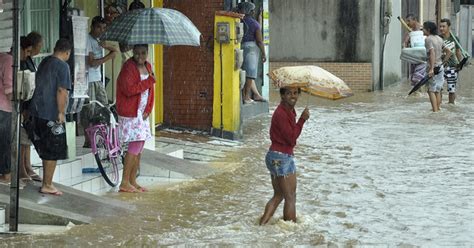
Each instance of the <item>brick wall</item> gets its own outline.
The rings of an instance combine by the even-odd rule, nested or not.
[[[345,63],[323,62],[278,62],[270,61],[270,70],[276,69],[285,66],[315,65],[320,67],[328,71],[338,77],[342,79],[354,92],[363,92],[372,91],[373,80],[372,79],[372,63]]]
[[[200,47],[190,47],[184,46],[168,47],[164,47],[163,66],[164,70],[163,74],[164,84],[164,125],[174,127],[182,127],[201,130],[209,130],[212,125],[213,93],[213,69],[214,65],[213,52],[213,37],[214,15],[216,11],[223,9],[223,0],[164,0],[164,7],[178,10],[188,17],[196,26],[202,34]]]

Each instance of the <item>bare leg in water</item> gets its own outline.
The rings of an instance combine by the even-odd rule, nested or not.
[[[449,93],[449,97],[448,95],[449,99],[449,103],[451,104],[455,104],[455,101],[456,97],[455,93]]]
[[[438,96],[440,95],[439,92],[433,92],[429,91],[428,93],[429,97],[432,107],[432,111],[434,112],[438,112],[439,110],[440,97]]]
[[[264,213],[260,220],[259,224],[262,225],[266,224],[274,214],[275,210],[276,210],[283,199],[283,195],[279,187],[278,182],[276,177],[272,176],[271,175],[272,187],[273,185],[274,194],[272,198],[267,202]]]
[[[278,177],[275,179],[272,178],[272,183],[274,190],[274,195],[270,201],[266,204],[265,212],[260,221],[260,225],[266,224],[273,215],[280,202],[281,201],[282,196],[285,200],[283,212],[283,219],[286,221],[291,221],[296,222],[296,184],[297,186],[296,174],[291,174],[287,176]],[[274,180],[277,184],[275,186]]]

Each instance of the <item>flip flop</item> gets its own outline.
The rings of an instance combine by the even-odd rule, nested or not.
[[[143,192],[148,192],[149,190],[147,188],[143,187],[136,188],[140,191]]]
[[[34,175],[30,175],[31,180],[39,182],[42,182],[42,179],[39,175],[35,174]]]
[[[55,196],[62,196],[63,194],[63,192],[59,191],[60,190],[53,192],[48,192],[42,191],[40,188],[39,193],[43,194],[47,194]]]
[[[140,192],[136,189],[126,189],[120,188],[118,192],[131,193],[137,193]]]
[[[255,100],[253,101],[262,102],[267,102],[269,101],[263,98],[261,99]]]

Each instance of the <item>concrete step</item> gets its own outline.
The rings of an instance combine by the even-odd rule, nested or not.
[[[88,168],[98,168],[96,162],[94,155],[90,153],[90,149],[85,149],[81,147],[77,151],[77,156],[75,159],[63,160],[59,161],[53,177],[53,182],[74,188],[75,189],[94,194],[101,194],[113,190],[112,186],[108,185],[100,173],[83,173],[81,169]],[[158,177],[162,179],[189,179],[190,177],[178,172],[167,169],[161,169],[158,167],[151,171],[148,168],[150,167],[146,166],[142,166],[141,173],[148,176]],[[159,149],[158,153],[179,159],[183,159],[183,150],[175,147],[170,147],[165,149]],[[32,148],[32,158],[36,156],[39,160],[39,162],[32,165],[36,173],[43,177],[43,173],[41,161],[37,155],[33,147]],[[120,178],[122,175],[122,169],[119,172]]]
[[[58,183],[54,185],[65,194],[61,196],[56,196],[37,192],[42,184],[38,182],[29,182],[24,188],[19,190],[20,196],[20,208],[19,223],[26,224],[53,225],[66,225],[70,222],[75,224],[90,223],[96,219],[107,217],[113,217],[119,215],[130,215],[135,210],[135,206],[125,202],[106,197],[96,195],[84,192]],[[10,187],[6,185],[0,184],[0,204],[5,206],[6,216],[9,216],[9,205]]]

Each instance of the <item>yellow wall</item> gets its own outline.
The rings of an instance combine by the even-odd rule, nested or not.
[[[234,49],[240,49],[240,43],[235,40],[236,36],[235,32],[236,24],[241,23],[238,18],[216,15],[215,20],[215,25],[214,29],[216,33],[218,22],[226,22],[230,23],[231,42],[227,44],[222,44],[222,64],[223,72],[221,75],[221,52],[220,45],[216,40],[214,44],[214,91],[213,114],[213,122],[212,124],[214,129],[221,129],[221,124],[223,127],[223,132],[238,132],[240,128],[240,93],[239,70],[234,68],[234,60],[235,58]],[[221,80],[222,82],[222,112],[221,109]],[[222,116],[222,124],[221,121],[221,114]]]

